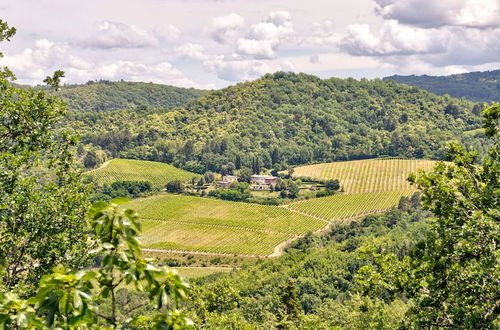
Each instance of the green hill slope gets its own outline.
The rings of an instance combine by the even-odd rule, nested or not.
[[[190,88],[182,88],[158,84],[138,82],[122,82],[100,81],[98,82],[90,82],[84,85],[75,85],[65,86],[56,94],[65,100],[69,109],[74,111],[97,112],[131,108],[138,106],[146,106],[156,108],[164,108],[169,109],[185,105],[190,101],[207,93],[207,91]]]
[[[387,191],[396,191],[415,190],[416,188],[410,185],[407,179],[410,173],[417,173],[418,169],[429,170],[433,167],[436,161],[417,159],[413,160],[399,159],[369,159],[365,160],[338,162],[317,164],[298,167],[294,169],[294,177],[304,176],[322,180],[335,179],[339,180],[343,190],[348,193],[382,192]]]
[[[394,75],[389,77],[385,77],[384,80],[391,80],[424,89],[435,94],[440,95],[448,94],[454,97],[461,98],[463,97],[475,101],[489,102],[500,101],[500,69],[495,71],[473,72],[443,76],[432,76],[424,75],[420,76],[412,75],[406,76]]]
[[[191,162],[187,169],[220,170],[221,166],[230,162],[250,167],[258,160],[259,165],[268,168],[317,162],[329,162],[339,160],[374,158],[385,155],[408,158],[443,158],[445,147],[450,140],[475,141],[476,137],[464,136],[463,132],[481,127],[481,117],[472,111],[474,103],[445,96],[438,96],[419,89],[391,81],[342,79],[335,78],[324,80],[310,75],[278,72],[254,81],[247,82],[209,93],[191,102],[187,106],[169,112],[139,115],[131,111],[85,114],[67,122],[67,126],[82,134],[84,142],[99,146],[116,157],[156,160],[174,164],[179,167]]]
[[[206,198],[177,195],[162,194],[146,198],[133,200],[123,206],[137,211],[142,220],[143,230],[142,240],[147,248],[162,250],[174,250],[247,255],[268,255],[273,253],[275,246],[298,235],[317,230],[328,225],[325,221],[294,212],[282,207],[225,201]]]
[[[156,162],[138,160],[124,159],[113,159],[97,169],[87,172],[87,174],[93,177],[100,184],[108,183],[109,184],[116,181],[147,181],[156,186],[164,186],[168,181],[176,180],[187,181],[198,175],[175,167],[167,164]]]

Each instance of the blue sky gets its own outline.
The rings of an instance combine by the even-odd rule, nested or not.
[[[500,68],[500,0],[308,0],[92,0],[80,1],[70,0],[0,0],[1,18],[17,28],[18,33],[10,43],[3,43],[1,48],[5,55],[0,61],[0,65],[9,65],[21,83],[38,84],[55,69],[65,70],[67,83],[80,83],[96,79],[148,81],[186,87],[217,88],[256,78],[265,73],[280,70],[311,73],[324,78],[331,77],[377,78],[393,74],[428,74],[437,75]]]

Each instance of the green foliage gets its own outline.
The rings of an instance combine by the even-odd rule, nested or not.
[[[84,85],[65,85],[56,95],[62,98],[68,105],[69,110],[81,112],[103,112],[121,109],[154,108],[159,108],[170,109],[185,105],[192,100],[207,93],[206,91],[193,89],[182,88],[158,84],[139,82],[114,82],[113,81],[90,81]]]
[[[325,181],[325,188],[330,191],[338,191],[340,188],[340,184],[338,179],[332,179]]]
[[[288,320],[296,320],[300,317],[301,309],[302,309],[298,297],[296,285],[293,279],[289,278],[287,284],[281,297],[281,301],[283,309],[285,316]]]
[[[371,268],[364,269],[360,275],[360,281],[366,285],[375,288],[385,287],[392,293],[400,292],[411,298],[412,306],[407,314],[407,322],[415,327],[456,327],[472,329],[481,328],[494,328],[498,326],[500,304],[500,282],[498,245],[500,236],[499,163],[500,144],[499,131],[500,105],[494,104],[484,110],[485,120],[485,130],[494,143],[481,165],[477,165],[477,152],[467,151],[455,144],[450,145],[450,159],[454,164],[438,163],[431,172],[421,172],[419,178],[409,177],[422,191],[422,205],[437,216],[432,220],[428,237],[420,242],[410,256],[400,261],[390,253],[382,255],[378,263],[378,272]]]
[[[174,180],[168,182],[165,187],[168,192],[173,193],[180,193],[184,191],[184,186],[181,180]]]
[[[407,76],[402,76],[396,75],[384,78],[384,80],[392,80],[412,86],[424,89],[435,94],[440,95],[448,94],[459,99],[463,97],[478,102],[487,102],[498,101],[500,98],[500,70],[493,70],[495,71],[473,72],[443,76],[427,76],[429,75],[417,76],[413,75]]]
[[[276,190],[280,190],[280,197],[283,198],[290,198],[292,199],[297,198],[298,192],[299,194],[299,189],[300,189],[297,183],[290,179],[286,179],[284,180],[280,180],[279,184],[276,185]]]
[[[59,122],[66,112],[63,102],[54,96],[47,96],[44,91],[29,88],[23,89],[16,88],[11,82],[14,77],[7,68],[0,71],[0,267],[4,266],[3,285],[8,289],[14,289],[19,295],[26,296],[32,294],[37,281],[56,264],[63,264],[69,267],[81,267],[87,263],[84,227],[84,215],[88,200],[87,188],[81,183],[80,174],[74,162],[73,151],[76,139],[65,132],[56,133],[53,128]],[[0,20],[0,40],[9,40],[16,31]]]
[[[108,201],[114,198],[119,197],[136,198],[145,196],[153,192],[153,188],[150,182],[144,181],[115,181],[111,185],[105,184],[101,187],[97,188],[96,194],[93,195],[91,199],[95,201],[99,200]]]
[[[61,266],[54,267],[53,273],[41,277],[36,295],[28,300],[22,300],[12,293],[0,293],[0,328],[17,327],[21,329],[43,328],[42,323],[48,328],[70,329],[81,328],[121,328],[140,323],[147,323],[149,328],[159,329],[186,328],[190,321],[181,313],[175,309],[186,296],[188,287],[174,271],[156,264],[151,260],[142,257],[141,246],[137,238],[140,226],[137,216],[130,209],[118,211],[118,205],[100,202],[93,205],[89,212],[89,228],[93,233],[93,254],[100,257],[100,266],[91,269],[72,272]],[[118,315],[117,289],[122,285],[132,287],[139,292],[146,292],[148,301],[153,304],[156,312],[152,315],[131,318],[127,315]],[[102,300],[109,301],[109,313],[105,312],[100,304]],[[133,306],[128,313],[143,306],[143,301],[137,306]],[[121,203],[124,201],[116,199],[114,203]]]
[[[294,243],[281,258],[259,260],[254,266],[245,267],[237,272],[200,280],[203,286],[193,288],[196,299],[189,301],[185,307],[198,327],[203,328],[229,328],[233,325],[246,329],[258,328],[323,329],[341,328],[346,329],[376,328],[381,329],[397,329],[408,307],[401,299],[387,304],[384,299],[379,297],[365,297],[355,292],[357,285],[354,278],[359,268],[367,264],[371,264],[373,260],[365,257],[367,251],[377,251],[388,250],[402,256],[407,254],[418,240],[425,236],[427,225],[423,220],[428,217],[429,213],[417,208],[406,211],[395,209],[385,214],[369,216],[359,221],[337,226],[326,236],[308,235]],[[208,305],[206,297],[215,297],[222,301]],[[230,293],[231,299],[222,298],[223,292]],[[229,325],[221,324],[222,320],[227,321]]]
[[[166,112],[143,114],[130,110],[114,111],[103,113],[71,114],[65,125],[80,133],[84,143],[98,146],[113,156],[159,161],[172,164],[199,173],[203,173],[207,170],[220,172],[222,166],[234,163],[234,168],[249,167],[256,174],[263,168],[285,168],[289,165],[390,156],[418,158],[443,159],[446,141],[457,140],[478,144],[482,141],[480,135],[466,136],[462,132],[480,128],[480,115],[472,112],[474,104],[469,101],[437,96],[430,93],[390,81],[341,79],[335,78],[324,80],[307,74],[277,73],[267,75],[255,81],[247,82],[209,93],[176,110]],[[451,114],[444,112],[451,102],[456,111]]]

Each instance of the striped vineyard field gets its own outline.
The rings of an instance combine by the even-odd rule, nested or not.
[[[419,169],[430,170],[436,162],[431,160],[426,160],[418,159],[414,160],[396,159],[370,159],[366,160],[348,161],[310,165],[297,167],[294,171],[294,177],[304,176],[322,180],[333,179],[338,179],[344,192],[353,193],[396,191],[401,191],[415,189],[408,183],[407,178],[410,173],[417,173]]]
[[[188,181],[194,177],[198,177],[200,175],[180,169],[168,164],[157,162],[139,160],[125,159],[113,159],[100,168],[87,172],[86,174],[92,177],[100,184],[110,184],[116,181],[148,181],[155,186],[159,187],[165,185],[167,182],[175,180]]]
[[[397,206],[401,197],[410,195],[415,191],[409,190],[401,191],[376,192],[368,193],[344,194],[339,194],[332,196],[296,202],[289,205],[289,208],[303,212],[310,215],[325,218],[331,220],[342,220],[360,215],[367,214]]]
[[[323,228],[328,224],[326,221],[291,211],[283,207],[269,206],[255,204],[225,201],[199,197],[165,194],[133,200],[123,206],[136,210],[142,220],[143,228],[142,240],[146,248],[155,249],[191,251],[248,255],[268,255],[273,253],[274,247],[282,242],[294,237]]]

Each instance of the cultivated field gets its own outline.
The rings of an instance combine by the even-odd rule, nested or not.
[[[416,172],[419,168],[430,169],[435,162],[427,160],[413,160],[388,159],[384,160],[365,160],[303,166],[296,169],[295,176],[307,176],[321,179],[338,178],[345,192],[330,197],[316,198],[295,202],[285,206],[269,206],[179,195],[163,194],[131,201],[124,206],[136,210],[142,219],[143,229],[142,240],[148,252],[155,253],[181,251],[196,253],[204,253],[247,256],[264,256],[273,254],[276,247],[284,242],[292,240],[310,231],[317,231],[334,221],[344,220],[388,209],[397,205],[400,198],[411,194],[416,190],[405,181],[409,173]],[[139,172],[144,178],[153,176],[146,168]],[[111,164],[94,172],[106,170]],[[191,178],[193,174],[189,173],[186,179]]]
[[[171,165],[163,163],[139,160],[123,159],[113,159],[100,168],[87,172],[87,174],[95,178],[98,183],[102,184],[106,183],[110,184],[116,181],[148,181],[157,186],[163,186],[169,181],[176,180],[187,181],[198,175],[175,167]]]
[[[332,196],[296,202],[289,205],[290,209],[300,211],[310,215],[324,218],[330,220],[340,220],[352,217],[375,212],[397,206],[399,201],[402,196],[408,196],[414,192],[411,189],[404,191],[399,191],[377,192],[367,193],[345,194],[339,194]]]
[[[320,229],[328,224],[327,222],[280,207],[226,201],[197,197],[177,195],[162,194],[146,198],[134,200],[124,206],[136,210],[142,219],[143,227],[142,240],[146,248],[153,249],[193,251],[216,253],[251,255],[268,255],[273,253],[275,246],[295,236]]]
[[[216,273],[226,273],[230,272],[234,269],[233,268],[227,267],[217,267],[211,266],[207,267],[171,267],[176,270],[181,277],[186,278],[197,278],[207,276]]]
[[[436,161],[426,160],[383,159],[369,159],[367,160],[348,161],[301,166],[296,168],[293,175],[297,177],[303,176],[310,177],[322,180],[333,179],[338,179],[344,191],[348,193],[380,192],[389,191],[401,191],[415,189],[408,183],[407,178],[410,173],[417,173],[418,169],[430,170]]]

